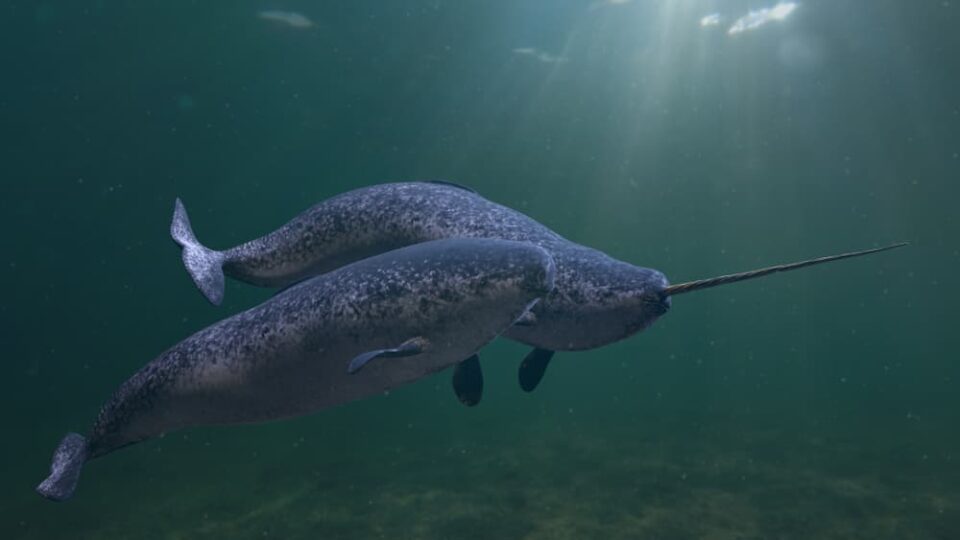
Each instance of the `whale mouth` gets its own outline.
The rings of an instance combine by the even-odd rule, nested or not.
[[[645,301],[645,303],[649,308],[654,316],[657,317],[664,315],[670,310],[672,304],[671,297],[667,295],[659,294]]]

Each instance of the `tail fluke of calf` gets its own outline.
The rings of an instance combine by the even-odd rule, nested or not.
[[[170,230],[173,240],[182,247],[182,256],[185,267],[196,285],[210,302],[215,305],[220,305],[224,295],[225,280],[222,267],[224,260],[224,255],[220,252],[209,249],[198,242],[193,232],[186,210],[179,197],[175,204],[175,209]]]
[[[49,476],[37,486],[36,490],[39,494],[48,499],[59,502],[71,498],[75,490],[83,466],[87,460],[89,452],[88,440],[78,433],[69,433],[63,439],[56,450],[52,459]]]

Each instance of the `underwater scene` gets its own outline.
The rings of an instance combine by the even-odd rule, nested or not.
[[[625,540],[960,539],[960,278],[960,3],[955,0],[228,0],[0,0],[0,94],[3,350],[0,539],[598,539]]]

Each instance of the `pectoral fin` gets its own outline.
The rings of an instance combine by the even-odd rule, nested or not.
[[[357,372],[369,362],[375,358],[395,358],[411,356],[424,352],[429,343],[427,339],[422,337],[414,337],[395,348],[389,349],[380,349],[362,353],[351,360],[348,367],[348,373],[353,374]]]
[[[526,327],[530,327],[535,325],[537,321],[537,317],[532,311],[528,310],[518,317],[514,323],[515,326]]]
[[[465,360],[456,365],[452,379],[452,384],[455,392],[460,402],[469,407],[477,405],[481,400],[483,388],[483,377],[478,355],[474,354]]]
[[[546,369],[555,351],[535,348],[525,357],[520,366],[518,373],[518,377],[521,388],[526,392],[530,392],[534,390],[543,378]]]

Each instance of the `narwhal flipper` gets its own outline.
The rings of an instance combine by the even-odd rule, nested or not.
[[[513,324],[520,327],[531,327],[535,325],[537,321],[537,316],[531,311],[529,310],[524,312],[521,316],[516,319]]]
[[[452,385],[457,396],[460,402],[469,407],[477,405],[481,400],[483,388],[483,377],[478,355],[474,354],[465,360],[456,365],[452,379]]]
[[[62,440],[55,452],[51,463],[49,476],[36,487],[37,492],[45,498],[55,501],[63,501],[72,497],[77,485],[80,473],[89,455],[89,447],[87,439],[78,433],[69,433]]]
[[[410,356],[422,353],[426,348],[428,344],[428,339],[421,337],[415,337],[406,341],[397,347],[389,349],[380,349],[362,353],[351,360],[348,367],[348,373],[352,374],[358,371],[373,359],[378,357],[387,358],[393,358]]]
[[[210,302],[215,305],[220,305],[224,295],[225,280],[222,266],[224,262],[224,254],[208,248],[199,243],[194,234],[185,208],[179,197],[175,203],[175,209],[170,229],[171,236],[176,243],[182,247],[182,259],[189,274],[196,285]]]
[[[535,348],[523,360],[518,371],[518,377],[521,388],[526,392],[530,392],[534,390],[543,378],[546,369],[555,352],[550,350]]]

